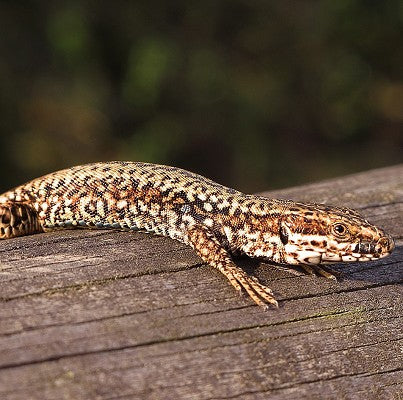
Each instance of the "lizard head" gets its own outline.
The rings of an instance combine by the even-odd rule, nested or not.
[[[279,228],[279,233],[282,246],[282,257],[287,264],[317,264],[324,263],[375,260],[389,255],[395,246],[392,238],[382,230],[371,224],[354,210],[348,208],[334,207],[325,205],[292,203],[286,207],[282,216]]]

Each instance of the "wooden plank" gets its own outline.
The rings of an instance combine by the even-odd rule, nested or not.
[[[270,196],[347,205],[359,209],[371,220],[382,226],[397,239],[397,247],[392,256],[372,263],[340,264],[335,267],[343,273],[343,279],[337,283],[305,275],[295,276],[255,260],[243,259],[236,261],[273,289],[281,307],[264,312],[247,298],[240,298],[221,275],[202,263],[190,248],[166,238],[136,233],[100,231],[61,231],[0,242],[0,399],[7,399],[268,399],[400,399],[403,392],[402,353],[402,285],[403,166],[396,166],[291,189],[265,193]]]

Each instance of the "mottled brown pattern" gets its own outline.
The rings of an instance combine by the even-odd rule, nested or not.
[[[188,232],[188,239],[189,243],[203,260],[216,268],[225,275],[235,289],[240,293],[243,287],[250,297],[254,300],[256,304],[266,307],[265,301],[278,306],[277,302],[274,298],[271,289],[259,283],[257,279],[246,274],[242,269],[235,265],[227,251],[223,248],[221,244],[207,228],[203,227],[191,227]]]
[[[7,202],[0,205],[0,239],[15,237],[42,232],[43,230],[36,212],[31,205],[23,203],[15,203]]]
[[[0,238],[8,238],[60,228],[72,228],[81,227],[103,229],[144,230],[171,237],[192,246],[202,259],[223,273],[237,290],[244,289],[258,305],[277,304],[270,289],[262,285],[234,264],[230,254],[245,254],[287,264],[303,264],[308,273],[316,272],[334,280],[333,275],[319,266],[320,263],[343,261],[369,261],[388,255],[393,249],[393,240],[382,230],[372,225],[353,210],[316,204],[305,204],[248,195],[223,186],[201,176],[178,168],[151,164],[116,161],[79,166],[56,172],[34,180],[7,192],[0,196]]]

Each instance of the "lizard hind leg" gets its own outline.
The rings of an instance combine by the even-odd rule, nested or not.
[[[205,227],[196,226],[189,229],[187,237],[190,244],[202,259],[210,265],[219,270],[229,281],[234,288],[241,294],[243,288],[254,302],[260,306],[267,308],[267,303],[273,304],[277,308],[278,304],[273,295],[271,289],[258,282],[257,278],[249,275],[239,267],[235,265],[226,249],[222,247],[218,240],[212,232]]]
[[[30,205],[26,203],[14,202],[0,203],[0,239],[7,239],[19,236],[28,235],[36,233],[43,232],[36,210]]]

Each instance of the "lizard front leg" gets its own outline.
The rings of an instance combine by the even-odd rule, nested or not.
[[[203,260],[224,274],[234,288],[241,294],[243,288],[255,303],[265,308],[269,307],[265,302],[278,306],[278,304],[274,297],[271,289],[263,285],[254,277],[250,276],[239,267],[235,265],[226,249],[222,247],[215,235],[207,228],[202,226],[193,226],[188,229],[187,238],[191,246]]]

